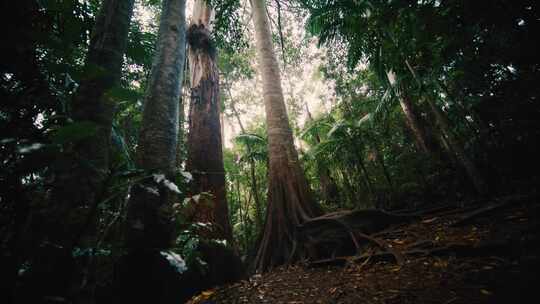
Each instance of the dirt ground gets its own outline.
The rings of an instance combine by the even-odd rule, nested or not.
[[[359,254],[351,257],[342,257],[320,261],[305,261],[296,265],[284,266],[263,274],[257,274],[244,281],[206,291],[195,297],[187,303],[385,303],[442,303],[446,304],[471,303],[539,303],[534,298],[539,287],[540,265],[540,246],[539,239],[540,207],[538,196],[530,197],[509,197],[482,203],[453,206],[444,206],[422,212],[420,220],[410,224],[394,227],[370,236],[383,243],[384,247],[368,241]]]

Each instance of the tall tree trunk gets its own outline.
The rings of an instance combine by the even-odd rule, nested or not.
[[[172,181],[176,166],[176,152],[178,137],[180,86],[183,76],[185,57],[185,0],[164,0],[162,10],[156,52],[144,104],[143,116],[137,151],[137,163],[139,168],[154,174],[154,178],[149,178],[142,183],[133,186],[128,207],[126,245],[130,250],[143,250],[148,247],[157,250],[169,247],[173,236],[173,231],[169,204],[172,192],[163,182],[159,182],[155,177],[162,175]]]
[[[393,184],[388,170],[386,166],[384,161],[383,154],[380,152],[378,144],[375,142],[373,145],[374,149],[373,150],[375,154],[375,158],[381,167],[386,180],[390,189],[393,191]]]
[[[355,155],[357,163],[360,168],[361,173],[364,184],[367,189],[371,199],[371,204],[372,204],[376,201],[375,193],[371,179],[361,154],[362,153],[358,152],[362,150],[358,147],[355,151]]]
[[[399,101],[403,112],[405,116],[405,120],[407,125],[411,131],[414,137],[417,148],[424,153],[428,154],[432,152],[428,143],[427,135],[426,134],[419,118],[417,112],[414,107],[408,96],[402,96]]]
[[[93,210],[99,201],[104,190],[106,178],[108,174],[109,156],[109,148],[114,110],[114,102],[108,93],[117,85],[120,79],[123,59],[127,44],[127,40],[133,8],[133,1],[105,0],[96,19],[91,37],[82,80],[72,102],[72,115],[74,123],[89,129],[89,136],[75,143],[63,153],[55,164],[55,178],[51,195],[55,211],[51,220],[55,221],[53,234],[49,241],[53,243],[71,248],[78,241],[77,237],[83,234],[86,227],[82,226],[81,216],[91,216],[87,210]]]
[[[430,139],[426,131],[418,114],[418,111],[414,104],[411,102],[410,98],[403,88],[399,97],[398,95],[400,105],[405,117],[406,125],[411,131],[414,137],[417,148],[422,152],[426,154],[432,154],[435,149],[434,144],[433,146],[434,141]],[[387,76],[388,80],[392,86],[396,89],[396,77],[394,71],[388,71]],[[396,94],[399,90],[395,90]]]
[[[134,2],[133,0],[104,0],[96,19],[91,35],[82,78],[78,89],[71,102],[73,124],[67,127],[80,128],[89,135],[80,140],[64,144],[63,150],[53,165],[54,176],[50,198],[50,206],[43,220],[47,228],[39,232],[44,234],[45,243],[51,246],[41,246],[34,253],[39,262],[35,263],[33,279],[38,280],[37,284],[42,285],[44,280],[48,280],[46,285],[55,291],[47,290],[46,293],[55,292],[54,296],[71,299],[79,297],[80,287],[78,272],[72,258],[72,251],[75,246],[81,245],[87,247],[95,245],[98,205],[103,198],[109,173],[109,149],[115,102],[109,93],[119,84]],[[38,290],[34,296],[41,297]]]
[[[176,164],[177,169],[181,171],[182,164],[185,159],[186,142],[185,137],[185,130],[184,126],[185,122],[185,108],[184,97],[182,93],[182,88],[181,91],[181,95],[179,101],[179,118],[178,139],[176,151],[177,155]]]
[[[205,0],[195,0],[192,22],[188,30],[188,58],[190,69],[190,86],[191,90],[189,119],[188,152],[186,166],[187,171],[191,172],[194,178],[190,186],[190,190],[192,194],[207,192],[212,194],[212,198],[201,199],[194,208],[193,221],[213,223],[214,227],[213,231],[205,231],[204,237],[224,239],[232,243],[232,232],[229,220],[226,193],[222,148],[222,131],[220,121],[220,105],[219,74],[215,59],[215,48],[211,39],[211,24],[213,17],[213,11],[209,3]]]
[[[251,158],[249,162],[250,172],[251,190],[253,194],[255,203],[255,213],[257,228],[258,230],[262,229],[263,225],[262,205],[259,193],[258,184],[256,174],[256,170],[255,161]]]
[[[450,147],[455,153],[457,159],[466,171],[478,194],[483,195],[487,195],[487,186],[484,179],[474,163],[466,154],[463,144],[453,132],[450,127],[450,122],[446,116],[430,97],[428,92],[423,92],[427,95],[425,99],[429,107],[435,118],[436,123],[442,134],[447,140]],[[412,65],[405,59],[405,64],[413,77],[421,89],[423,88],[421,79],[417,76],[416,72]]]
[[[268,187],[268,203],[264,231],[254,263],[255,270],[264,271],[271,267],[291,261],[298,257],[294,248],[294,228],[308,219],[321,213],[320,209],[314,202],[306,179],[299,162],[285,106],[278,63],[274,52],[269,24],[264,0],[252,0],[253,21],[255,26],[256,42],[260,71],[263,83],[263,91],[268,133],[269,166]]]
[[[487,186],[485,183],[484,179],[474,163],[468,156],[465,151],[463,144],[452,131],[447,117],[438,106],[434,103],[432,99],[428,97],[426,100],[434,115],[437,124],[449,146],[454,152],[456,158],[466,171],[478,194],[483,195],[487,195]]]
[[[244,210],[241,198],[240,183],[240,182],[239,178],[236,178],[236,179],[233,183],[231,188],[232,192],[236,192],[236,196],[240,220],[241,223],[243,228],[243,239],[245,247],[244,249],[247,248],[247,242],[248,244],[246,230],[247,232],[247,226],[245,218],[245,214],[247,213],[247,210]],[[235,184],[236,186],[236,191],[235,190]]]

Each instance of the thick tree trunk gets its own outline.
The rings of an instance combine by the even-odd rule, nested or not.
[[[268,187],[268,203],[265,226],[258,251],[254,263],[255,270],[260,271],[294,260],[298,256],[293,256],[294,232],[295,227],[312,217],[321,213],[312,198],[308,184],[298,160],[298,155],[295,149],[292,133],[288,120],[282,89],[279,69],[272,43],[272,39],[267,17],[267,13],[264,0],[251,0],[260,72],[262,77],[264,100],[268,133],[269,166]]]
[[[142,123],[137,151],[137,163],[139,168],[143,169],[148,173],[163,175],[173,181],[176,165],[176,152],[178,136],[180,85],[182,81],[185,56],[185,0],[164,0],[163,5],[155,57],[145,99]],[[150,178],[139,184],[133,186],[128,207],[126,245],[130,249],[161,249],[169,247],[173,234],[171,215],[169,204],[172,192],[161,182],[156,182],[156,178]]]
[[[94,26],[85,65],[85,72],[72,102],[72,116],[75,124],[86,124],[88,128],[93,130],[88,137],[76,142],[61,155],[55,164],[55,174],[51,198],[55,210],[51,219],[55,228],[49,241],[53,243],[57,242],[61,246],[71,247],[87,227],[83,227],[81,217],[91,216],[87,210],[92,210],[100,200],[105,187],[105,181],[108,174],[109,156],[109,148],[114,110],[114,101],[108,94],[111,89],[118,84],[121,74],[123,58],[126,49],[129,27],[133,10],[133,1],[107,0],[103,4]]]
[[[192,173],[194,178],[190,186],[191,195],[206,192],[211,194],[213,198],[205,198],[196,203],[190,216],[196,222],[212,223],[214,227],[211,231],[204,231],[204,237],[222,239],[232,242],[232,232],[229,220],[226,193],[222,148],[222,131],[220,121],[219,73],[215,60],[215,48],[211,40],[211,26],[213,11],[208,2],[204,0],[195,0],[192,22],[188,30],[188,42],[189,46],[188,57],[190,68],[191,91],[189,121],[189,132],[187,144],[188,150],[186,170]]]
[[[45,238],[39,249],[32,253],[36,259],[30,278],[28,294],[21,294],[22,301],[41,302],[40,296],[51,295],[71,300],[80,296],[80,278],[72,257],[72,251],[75,246],[89,247],[95,245],[96,219],[99,204],[103,198],[109,173],[109,148],[114,110],[114,100],[109,94],[119,83],[134,3],[134,0],[105,0],[96,18],[91,35],[83,73],[79,87],[72,100],[72,127],[82,129],[89,134],[80,140],[64,144],[62,152],[53,164],[53,179],[50,197],[50,206],[42,218],[46,228],[39,232]],[[27,297],[36,297],[29,301]]]
[[[182,169],[182,163],[184,162],[186,153],[185,151],[186,149],[185,130],[184,126],[185,120],[185,111],[184,96],[181,95],[179,101],[179,118],[178,139],[176,151],[177,155],[176,164],[177,169],[180,170]]]

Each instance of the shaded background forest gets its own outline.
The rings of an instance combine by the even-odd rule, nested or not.
[[[540,51],[537,41],[540,36],[540,9],[535,1],[357,1],[267,1],[274,44],[282,72],[287,107],[300,162],[316,200],[324,211],[375,208],[387,210],[411,209],[443,201],[463,201],[535,190],[539,182],[540,96]],[[0,190],[0,237],[2,252],[2,269],[6,270],[6,295],[19,286],[7,272],[23,279],[36,263],[49,263],[39,259],[44,237],[54,215],[50,193],[56,178],[59,155],[70,153],[79,143],[94,135],[93,126],[77,121],[72,100],[89,71],[85,66],[92,30],[102,1],[28,1],[1,3],[2,37],[0,72]],[[259,113],[262,100],[260,93],[248,1],[212,1],[217,15],[212,40],[215,44],[219,69],[224,172],[206,172],[225,176],[229,218],[234,240],[234,251],[246,264],[254,259],[265,223],[269,152],[266,125]],[[77,264],[93,263],[90,271],[98,284],[107,285],[113,280],[112,265],[122,255],[129,189],[146,176],[135,160],[144,103],[156,47],[161,1],[136,0],[118,83],[106,92],[114,104],[106,183],[91,215],[73,221],[94,223],[91,242],[79,242],[71,249]],[[190,220],[185,209],[176,208],[179,236],[172,251],[181,254],[189,267],[204,268],[206,263],[198,250],[202,222]],[[174,204],[198,203],[206,194],[187,191],[194,173],[185,168],[189,115],[180,115],[177,169],[172,180],[180,188]],[[189,78],[186,74],[179,104],[182,114],[188,113]],[[303,97],[310,91],[325,92],[308,100]]]

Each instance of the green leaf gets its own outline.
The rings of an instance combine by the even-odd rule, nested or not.
[[[107,90],[106,96],[116,102],[129,101],[134,101],[140,98],[141,94],[135,90],[128,89],[120,87],[116,86],[118,87],[114,87],[108,91]]]
[[[62,145],[69,143],[75,143],[92,136],[96,134],[99,128],[98,124],[88,121],[83,121],[81,122],[73,123],[62,127],[57,130],[53,134],[51,139],[53,143]]]

